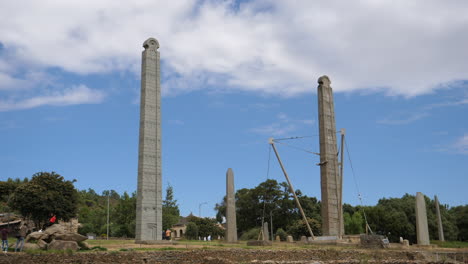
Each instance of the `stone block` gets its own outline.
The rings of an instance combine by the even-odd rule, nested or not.
[[[38,240],[36,244],[37,244],[39,248],[43,250],[47,249],[47,243],[43,240]]]
[[[87,239],[87,237],[79,234],[73,233],[69,233],[65,234],[59,234],[55,236],[56,241],[57,240],[72,241],[79,242],[83,241]]]
[[[368,248],[387,248],[389,244],[387,239],[384,236],[380,235],[371,235],[361,234],[360,237],[361,243],[361,247]]]
[[[76,251],[79,249],[77,242],[73,241],[55,240],[53,240],[50,244],[49,242],[47,249],[50,250],[65,250],[70,249]]]
[[[41,248],[37,245],[38,244],[33,243],[24,243],[23,250],[36,250]]]
[[[293,243],[294,241],[292,236],[288,235],[286,241],[290,243]]]
[[[58,224],[54,224],[46,229],[43,233],[47,234],[48,235],[52,235],[63,234],[65,233],[65,229],[60,225]]]

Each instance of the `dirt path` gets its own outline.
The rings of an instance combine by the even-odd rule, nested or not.
[[[339,249],[298,249],[280,250],[274,249],[270,250],[264,249],[196,249],[192,250],[180,250],[146,251],[137,250],[133,251],[93,252],[88,253],[58,254],[43,253],[39,254],[17,253],[2,254],[0,257],[0,263],[10,263],[14,264],[27,263],[78,263],[82,264],[87,263],[179,263],[184,264],[195,263],[218,264],[243,263],[292,263],[297,264],[306,263],[310,264],[329,263],[432,263],[451,263],[449,262],[434,262],[428,261],[420,252],[406,251],[383,250]]]

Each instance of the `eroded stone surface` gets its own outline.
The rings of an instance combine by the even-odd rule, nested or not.
[[[162,179],[161,170],[161,127],[160,96],[161,92],[160,83],[160,56],[158,51],[159,45],[158,40],[151,38],[144,42],[143,46],[145,49],[142,54],[141,93],[140,116],[138,175],[136,225],[136,241],[151,241],[162,240],[162,187],[161,183]]]
[[[415,206],[416,212],[416,224],[417,240],[417,244],[420,245],[430,245],[428,226],[427,218],[426,207],[424,196],[421,192],[417,192],[416,197],[416,202]]]
[[[320,157],[321,187],[321,205],[322,227],[322,232],[324,236],[336,235],[340,237],[343,235],[342,206],[342,184],[341,174],[339,176],[337,151],[336,130],[334,108],[333,93],[330,84],[331,82],[327,75],[319,78],[318,95],[319,132],[320,146]]]

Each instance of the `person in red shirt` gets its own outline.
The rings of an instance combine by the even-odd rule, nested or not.
[[[52,214],[52,216],[49,221],[49,225],[51,225],[55,224],[56,220],[56,218],[55,214]]]

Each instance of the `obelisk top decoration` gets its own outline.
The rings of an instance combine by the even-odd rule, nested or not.
[[[152,49],[156,50],[159,49],[160,46],[158,41],[154,38],[149,38],[143,43],[143,47],[146,49]]]
[[[318,83],[325,86],[329,87],[331,83],[331,82],[328,76],[326,75],[321,76],[318,80]]]

